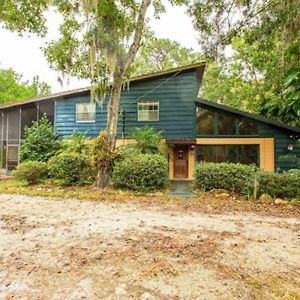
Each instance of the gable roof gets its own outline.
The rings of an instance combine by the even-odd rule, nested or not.
[[[203,74],[205,66],[205,62],[200,62],[198,63],[192,64],[163,71],[158,72],[154,72],[143,75],[133,77],[129,79],[129,82],[132,83],[149,80],[162,77],[169,76],[174,76],[195,70],[195,71],[200,70],[201,76]],[[45,96],[30,99],[23,101],[16,102],[8,104],[0,105],[0,109],[4,109],[19,106],[26,104],[38,102],[48,100],[58,100],[59,98],[63,98],[69,96],[73,96],[87,93],[90,91],[90,87],[86,87],[84,88],[74,89]]]
[[[245,117],[261,122],[265,123],[284,129],[295,132],[295,133],[300,134],[300,129],[299,127],[291,126],[287,124],[277,121],[272,120],[268,118],[252,113],[247,112],[227,106],[227,105],[217,103],[217,102],[210,101],[203,99],[197,98],[196,103],[200,104],[214,108],[232,113]]]

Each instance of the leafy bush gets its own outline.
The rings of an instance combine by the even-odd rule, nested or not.
[[[162,132],[148,126],[145,126],[140,128],[136,128],[131,132],[130,137],[130,138],[135,140],[135,144],[129,145],[129,147],[132,147],[139,151],[140,153],[159,154],[162,146],[161,144],[162,138]]]
[[[251,196],[258,197],[263,194],[267,194],[274,198],[289,198],[291,199],[300,196],[300,172],[294,171],[295,172],[274,173],[262,171],[258,174],[256,179],[258,184],[253,185],[248,188],[249,193]]]
[[[91,167],[87,158],[85,155],[80,154],[72,152],[63,152],[54,156],[49,160],[48,165],[49,174],[52,179],[58,180],[61,184],[65,185],[69,185],[83,183],[87,181],[89,176],[91,173]]]
[[[63,146],[64,150],[62,151],[68,151],[80,154],[88,154],[89,150],[88,142],[87,144],[88,139],[85,135],[85,134],[78,132],[74,132],[69,138],[63,141]]]
[[[201,162],[196,165],[194,172],[195,184],[197,188],[207,191],[215,189],[224,189],[229,191],[240,192],[244,191],[245,188],[253,184],[256,173],[257,175],[258,169],[256,166],[230,163],[219,163]]]
[[[162,155],[156,154],[139,154],[132,156],[130,155],[119,161],[114,165],[112,180],[115,187],[132,189],[138,191],[144,191],[156,189],[165,187],[168,182],[168,164],[166,159]]]
[[[46,162],[51,157],[58,151],[60,147],[60,143],[57,139],[57,135],[55,133],[51,124],[47,118],[43,117],[39,122],[33,122],[31,127],[25,127],[25,136],[22,142],[20,152],[20,161],[42,161]]]
[[[28,183],[38,183],[42,181],[47,175],[47,167],[46,163],[37,161],[27,161],[22,163],[21,163],[17,166],[16,170],[14,170],[12,174],[17,178],[20,179],[24,179],[28,181]]]

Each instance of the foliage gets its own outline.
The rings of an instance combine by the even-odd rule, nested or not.
[[[240,164],[228,163],[221,163],[199,162],[195,167],[194,171],[195,185],[199,188],[205,191],[216,189],[224,189],[230,191],[236,192],[240,192],[244,190],[245,186],[253,183],[255,176],[258,172],[258,168],[256,166],[252,166]]]
[[[258,173],[256,180],[256,185],[251,185],[250,188],[248,186],[248,192],[251,196],[255,194],[255,198],[263,194],[267,194],[274,198],[286,198],[291,199],[300,196],[300,172],[290,172],[278,173],[264,172],[262,171]]]
[[[154,72],[163,71],[169,69],[186,65],[198,62],[204,58],[200,53],[195,52],[191,49],[183,47],[177,42],[164,38],[157,38],[152,34],[148,37],[144,42],[132,68],[134,75],[139,75]]]
[[[11,69],[0,69],[0,104],[5,104],[27,99],[35,97],[50,94],[50,86],[43,82],[39,82],[39,77],[35,77],[32,83],[27,82],[22,82],[22,76],[18,74]]]
[[[27,162],[20,163],[17,167],[12,173],[14,177],[25,180],[29,183],[32,184],[41,182],[42,180],[46,178],[47,174],[47,164],[43,162],[37,161],[25,161]]]
[[[88,176],[90,173],[91,167],[88,160],[87,156],[80,154],[72,152],[61,152],[50,159],[48,163],[49,174],[51,178],[58,181],[64,185],[70,185],[84,183],[89,179]]]
[[[89,151],[88,140],[85,134],[78,132],[74,132],[68,139],[64,141],[64,151],[68,151],[79,154],[85,154],[87,155]]]
[[[286,122],[292,125],[300,126],[299,109],[299,74],[300,66],[299,62],[300,52],[299,42],[300,26],[298,8],[298,0],[283,1],[275,0],[263,2],[254,0],[241,1],[221,0],[214,1],[199,1],[189,4],[189,12],[193,18],[195,27],[200,32],[200,43],[206,54],[213,59],[213,69],[208,68],[212,73],[206,75],[206,83],[203,90],[202,96],[215,101],[219,101],[232,106],[259,113],[273,119]],[[214,89],[217,81],[218,89]]]
[[[21,144],[20,153],[20,161],[46,161],[56,153],[60,148],[60,143],[57,136],[54,131],[53,127],[46,117],[42,117],[38,122],[34,121],[30,127],[25,127],[25,135],[24,139]]]
[[[98,186],[103,188],[107,186],[109,180],[109,176],[111,172],[116,159],[119,157],[119,151],[111,148],[111,136],[105,131],[101,131],[96,139],[92,140],[90,151],[92,165],[96,170],[101,170],[101,174],[98,172],[96,181],[100,180],[97,185]],[[102,181],[103,177],[105,179],[103,183]]]
[[[157,154],[138,154],[130,157],[130,155],[119,161],[115,165],[113,171],[112,181],[114,186],[120,188],[126,188],[138,191],[145,191],[157,189],[162,188],[166,186],[168,182],[168,164],[166,159],[164,156]]]
[[[31,1],[23,0],[0,0],[0,22],[4,22],[7,29],[19,32],[21,34],[27,31],[34,33],[38,33],[43,36],[46,32],[46,22],[45,18],[44,13],[47,9],[50,1],[46,0],[29,0]]]
[[[131,132],[130,137],[130,138],[135,140],[135,143],[130,147],[133,147],[139,151],[139,152],[144,154],[147,153],[151,154],[160,153],[161,143],[162,137],[162,131],[159,131],[149,126],[143,126],[145,127],[136,128]]]

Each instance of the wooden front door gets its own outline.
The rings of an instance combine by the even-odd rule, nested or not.
[[[188,146],[175,146],[173,151],[174,169],[174,178],[183,179],[189,178],[188,177]]]

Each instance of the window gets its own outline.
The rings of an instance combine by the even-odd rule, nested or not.
[[[246,145],[201,145],[197,146],[196,154],[197,156],[197,161],[218,162],[216,163],[225,162],[235,163],[250,164],[254,164],[259,165],[259,145],[254,144]]]
[[[221,135],[235,135],[236,133],[236,128],[235,117],[225,113],[218,113],[218,134]]]
[[[158,121],[159,119],[159,101],[144,101],[138,103],[138,121]]]
[[[77,103],[76,106],[76,122],[95,122],[96,116],[96,104],[94,103]]]
[[[214,133],[214,112],[210,110],[198,107],[197,110],[197,129],[198,135],[213,135]]]
[[[238,121],[239,130],[239,134],[242,135],[258,135],[258,127],[256,123],[251,122],[251,121],[244,118],[243,118]]]
[[[206,135],[210,136],[212,135],[227,136],[225,135],[232,136],[238,135],[253,136],[258,135],[258,124],[250,119],[244,117],[240,117],[234,114],[229,113],[216,109],[208,108],[200,106],[196,108],[197,122],[197,135]]]

